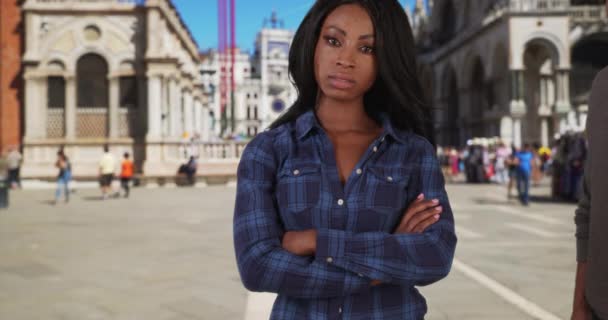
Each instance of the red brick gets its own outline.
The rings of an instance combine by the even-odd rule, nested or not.
[[[20,6],[21,0],[0,0],[0,150],[5,150],[8,146],[21,144],[22,132],[23,88],[21,59],[23,52],[22,40],[23,34],[23,28],[21,22],[22,16]]]

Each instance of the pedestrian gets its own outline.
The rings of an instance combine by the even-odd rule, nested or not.
[[[445,180],[449,182],[453,182],[451,171],[450,160],[451,148],[447,147],[443,148],[445,149],[441,149],[438,153],[438,158],[441,165],[443,175],[444,175]]]
[[[423,319],[427,310],[426,301],[414,286],[431,284],[445,277],[450,270],[456,244],[453,216],[444,186],[444,180],[434,147],[427,139],[430,108],[423,103],[422,88],[416,75],[415,46],[407,16],[397,0],[369,1],[326,0],[315,2],[295,34],[289,56],[289,71],[298,92],[295,103],[264,132],[257,135],[243,151],[239,165],[233,227],[236,258],[242,282],[248,290],[278,293],[270,319]]]
[[[115,160],[114,156],[109,152],[109,146],[104,144],[103,150],[104,152],[99,162],[99,177],[101,190],[103,200],[107,199],[112,192],[112,183],[116,169]]]
[[[577,247],[577,268],[575,284],[572,320],[608,320],[608,251],[605,247],[608,243],[608,198],[605,193],[608,188],[608,148],[608,109],[606,103],[608,99],[608,68],[604,68],[597,76],[593,83],[589,99],[589,112],[586,126],[588,141],[588,153],[585,165],[582,193],[575,215]]]
[[[496,174],[496,181],[500,184],[504,184],[508,183],[509,177],[509,171],[508,160],[511,154],[510,149],[506,147],[504,143],[500,142],[496,150],[495,168]]]
[[[134,171],[134,164],[130,159],[130,155],[127,151],[123,155],[123,160],[121,164],[121,171],[120,175],[121,183],[121,187],[124,191],[124,197],[128,199],[130,192],[130,184],[133,177]]]
[[[23,158],[17,147],[11,147],[9,152],[7,156],[8,178],[9,185],[12,189],[21,188],[20,173],[20,169],[22,164]]]
[[[507,199],[512,199],[512,190],[514,185],[516,185],[517,178],[517,174],[518,160],[516,157],[516,155],[519,150],[512,144],[510,154],[506,162],[508,170],[509,180],[507,186]]]
[[[69,184],[72,177],[72,169],[71,164],[68,158],[62,149],[57,152],[57,160],[54,166],[59,170],[57,178],[57,183],[54,202],[53,203],[55,206],[61,198],[63,192],[65,204],[69,202],[69,197],[70,193],[69,188]]]
[[[453,148],[450,153],[449,159],[451,167],[451,172],[452,180],[453,180],[458,177],[458,176],[460,172],[460,165],[459,167],[460,162],[459,153],[457,149]]]
[[[534,156],[532,152],[530,144],[526,143],[521,151],[517,152],[516,156],[517,160],[517,186],[518,196],[521,203],[526,206],[529,205],[529,194],[530,182],[532,170]]]
[[[542,162],[541,157],[539,152],[541,147],[539,143],[534,143],[532,148],[531,151],[533,155],[532,164],[532,168],[531,175],[532,185],[536,187],[539,186],[543,178],[542,166]]]

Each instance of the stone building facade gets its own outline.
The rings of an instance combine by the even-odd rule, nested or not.
[[[231,97],[229,93],[226,100],[227,120],[226,130],[222,132],[224,136],[238,135],[248,137],[253,137],[266,128],[284,112],[297,98],[295,88],[290,82],[288,74],[288,56],[294,32],[280,28],[274,27],[261,29],[257,36],[255,44],[255,52],[251,54],[235,49],[235,64],[234,77],[235,81],[234,96],[234,114],[231,108]],[[221,77],[226,75],[231,53],[208,52],[205,56],[201,65],[204,86],[210,97],[209,105],[214,117],[212,134],[217,137],[222,136],[221,123]]]
[[[24,24],[23,86],[24,94],[24,165],[22,173],[24,177],[49,177],[56,171],[53,165],[58,149],[63,148],[71,160],[75,177],[96,176],[97,162],[102,153],[102,146],[107,144],[118,159],[124,151],[132,154],[138,170],[148,176],[172,175],[188,154],[184,149],[184,142],[201,137],[210,122],[199,69],[200,60],[198,46],[170,0],[25,0],[22,5]]]
[[[470,138],[500,136],[505,142],[520,145],[525,142],[537,142],[548,146],[556,135],[572,130],[583,130],[586,117],[587,100],[592,80],[596,72],[608,64],[608,26],[603,0],[435,0],[430,2],[430,16],[417,17],[416,33],[420,55],[422,79],[431,90],[428,94],[435,110],[437,141],[440,145],[462,146]]]

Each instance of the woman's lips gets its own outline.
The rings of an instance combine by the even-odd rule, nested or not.
[[[355,86],[355,81],[352,79],[347,77],[335,75],[331,75],[327,78],[329,78],[329,82],[331,86],[337,89],[349,89]]]

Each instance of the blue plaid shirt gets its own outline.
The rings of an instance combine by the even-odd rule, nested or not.
[[[321,319],[423,319],[427,310],[426,301],[415,287],[431,284],[445,277],[450,271],[456,244],[453,216],[445,190],[443,177],[433,147],[427,140],[412,133],[399,131],[384,117],[382,135],[374,141],[343,185],[340,181],[332,145],[313,112],[309,111],[293,122],[262,133],[250,142],[243,153],[238,170],[238,181],[234,219],[234,240],[239,271],[245,287],[252,291],[278,293],[270,319]],[[426,199],[438,198],[444,209],[439,221],[420,234],[393,234],[405,211],[420,193],[424,193]],[[297,256],[283,249],[280,241],[285,231],[317,229],[317,248],[314,256]],[[369,286],[373,279],[383,282],[377,286]]]

